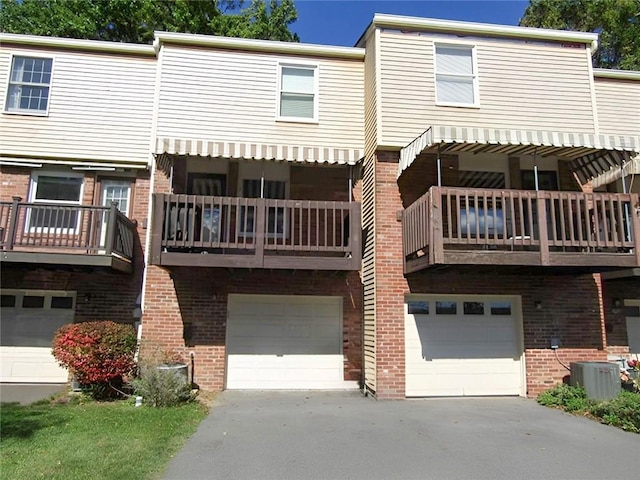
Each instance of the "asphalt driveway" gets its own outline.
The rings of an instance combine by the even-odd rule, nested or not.
[[[532,400],[516,398],[430,399],[398,401],[377,401],[352,392],[236,392],[221,393],[211,412],[183,450],[171,461],[166,474],[166,479],[242,479],[305,480],[440,479],[577,480],[628,479],[637,478],[640,465],[640,436],[540,406]]]

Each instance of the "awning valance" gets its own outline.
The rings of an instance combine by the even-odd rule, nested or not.
[[[640,154],[634,158],[622,164],[622,166],[613,166],[608,170],[593,178],[592,185],[595,188],[611,183],[620,179],[623,175],[625,176],[635,174],[640,175]]]
[[[243,142],[234,142],[158,137],[156,143],[155,155],[163,154],[205,156],[227,158],[268,160],[298,162],[341,164],[355,165],[362,157],[363,151],[359,149],[294,145],[270,144]]]
[[[600,159],[608,154],[610,158],[606,160],[606,164],[619,165],[622,152],[640,152],[640,136],[599,135],[588,133],[577,133],[529,130],[495,129],[435,125],[430,127],[422,134],[401,150],[398,176],[409,167],[418,155],[427,152],[455,153],[459,152],[486,153],[497,153],[511,155],[530,155],[535,154],[539,156],[557,155],[568,160],[584,159],[591,155],[595,158]],[[601,173],[589,173],[587,180]]]

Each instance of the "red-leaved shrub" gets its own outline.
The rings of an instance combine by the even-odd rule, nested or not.
[[[130,374],[135,366],[134,357],[137,340],[135,329],[130,325],[120,324],[110,321],[89,322],[65,325],[58,329],[54,337],[52,353],[60,365],[69,369],[80,384],[96,386],[121,385],[123,376]],[[100,395],[113,396],[104,392],[104,388],[99,388]]]

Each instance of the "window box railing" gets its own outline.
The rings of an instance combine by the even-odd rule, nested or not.
[[[640,265],[640,219],[638,215],[639,195],[625,194],[479,189],[470,189],[451,187],[432,187],[428,192],[403,211],[402,219],[405,271],[409,272],[435,265],[457,264],[526,265],[580,267],[635,267]]]
[[[193,265],[259,268],[326,269],[358,270],[361,258],[360,219],[360,204],[355,202],[287,200],[164,194],[154,194],[151,248],[151,263],[158,265]]]

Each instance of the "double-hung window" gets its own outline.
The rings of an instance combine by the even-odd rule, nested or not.
[[[53,59],[49,58],[17,56],[13,56],[6,100],[5,111],[10,112],[45,115],[48,111]]]
[[[317,91],[317,66],[289,65],[280,65],[280,69],[278,109],[278,119],[282,120],[299,121],[307,121],[312,122],[318,120]]]
[[[474,46],[466,45],[435,45],[435,72],[436,94],[436,104],[446,106],[479,107],[479,95],[477,65]]]
[[[83,185],[83,176],[62,175],[41,173],[33,176],[31,188],[31,202],[36,204],[41,203],[50,205],[34,206],[29,208],[27,224],[31,230],[42,231],[48,231],[53,230],[59,233],[75,234],[78,230],[80,217],[77,206],[81,204]]]

